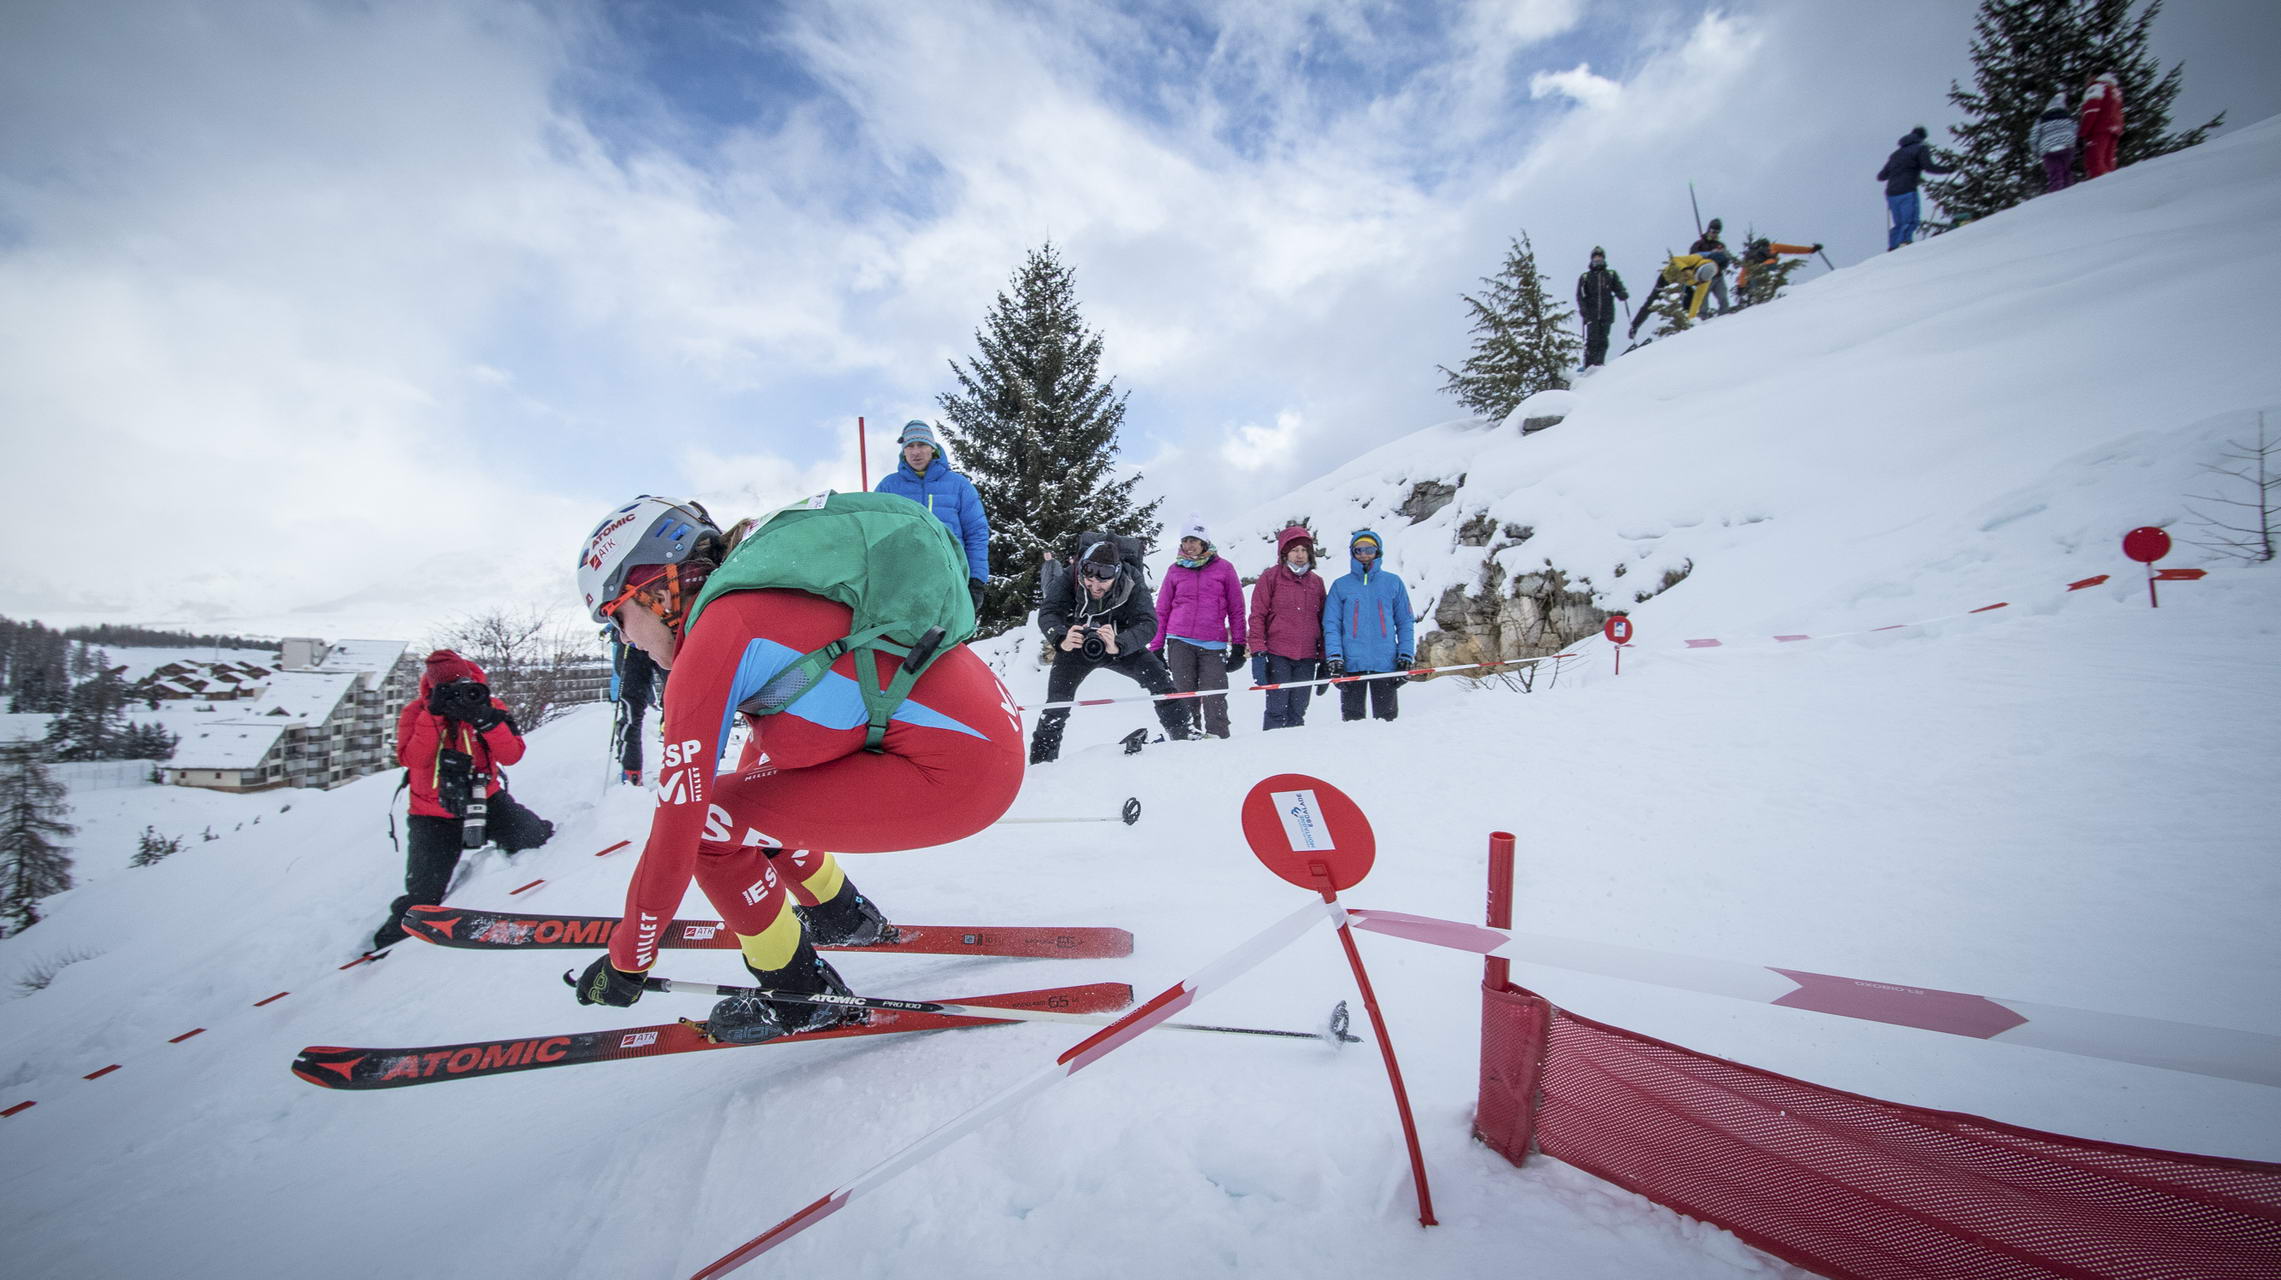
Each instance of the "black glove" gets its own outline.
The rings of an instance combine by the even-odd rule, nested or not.
[[[1397,654],[1394,661],[1394,669],[1398,671],[1405,671],[1413,666],[1414,659],[1412,654]],[[1413,677],[1405,675],[1402,682],[1406,682]]]
[[[494,724],[500,716],[493,716],[489,687],[484,683],[462,679],[449,681],[434,687],[429,694],[428,709],[432,714],[471,723],[487,718]]]
[[[612,966],[606,954],[594,961],[580,977],[575,986],[577,1001],[584,1005],[603,1004],[615,1007],[629,1007],[642,996],[644,975],[624,972]]]
[[[1811,251],[1817,253],[1822,252],[1823,246],[1821,243],[1817,242],[1812,247]]]
[[[1229,646],[1224,663],[1225,671],[1231,674],[1243,668],[1246,663],[1247,653],[1245,645],[1239,643]]]
[[[968,581],[969,591],[974,610],[978,616],[982,613],[985,588],[985,583],[983,579],[970,577]]]
[[[1345,674],[1345,665],[1342,658],[1334,657],[1328,659],[1325,665],[1328,677],[1335,678]]]

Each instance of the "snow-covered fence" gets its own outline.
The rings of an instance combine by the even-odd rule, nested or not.
[[[153,765],[151,761],[93,761],[49,764],[47,768],[53,778],[75,790],[113,789],[151,784]]]

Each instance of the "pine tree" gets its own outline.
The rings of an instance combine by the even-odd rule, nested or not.
[[[124,680],[106,665],[94,665],[94,675],[71,689],[65,710],[49,727],[47,743],[55,759],[66,761],[113,760],[124,756],[125,734],[123,711],[129,694]]]
[[[1020,621],[1033,599],[1043,556],[1065,556],[1079,533],[1091,530],[1155,537],[1157,501],[1138,506],[1131,493],[1141,476],[1111,479],[1127,397],[1099,375],[1103,337],[1084,328],[1071,272],[1050,244],[1030,252],[1012,280],[1012,295],[1001,291],[975,336],[980,355],[950,366],[960,389],[937,397],[946,417],[940,433],[975,486],[991,524],[989,583],[982,612],[981,635],[996,635]]]
[[[1461,407],[1481,417],[1500,421],[1530,395],[1542,390],[1567,387],[1567,371],[1578,359],[1582,344],[1574,324],[1574,311],[1547,291],[1526,232],[1510,242],[1507,256],[1497,276],[1482,278],[1483,295],[1460,295],[1473,316],[1474,350],[1460,371],[1437,366],[1447,377],[1443,390],[1457,399]]]
[[[171,759],[179,745],[179,736],[166,730],[162,725],[128,722],[119,740],[119,755],[122,759],[161,761]]]
[[[2016,205],[2045,190],[2040,158],[2032,150],[2028,135],[2053,94],[2064,93],[2070,112],[2079,111],[2084,89],[2099,73],[2113,73],[2123,93],[2124,129],[2117,151],[2117,165],[2127,165],[2194,145],[2224,121],[2223,111],[2201,126],[2178,133],[2169,132],[2171,106],[2181,87],[2182,63],[2164,71],[2148,49],[2149,32],[2163,0],[2152,0],[2133,18],[2134,0],[1982,0],[1971,45],[1975,85],[1969,92],[1953,81],[1948,97],[1969,119],[1948,129],[1959,145],[1942,159],[1958,168],[1954,176],[1928,179],[1927,189],[1955,221],[1971,221]]]
[[[39,921],[38,900],[72,887],[70,854],[56,842],[77,832],[75,827],[61,820],[68,811],[65,788],[48,774],[37,743],[13,743],[0,747],[0,934],[20,931]]]
[[[182,849],[183,836],[160,836],[152,825],[146,827],[139,840],[138,852],[130,859],[129,867],[141,867],[151,865]]]

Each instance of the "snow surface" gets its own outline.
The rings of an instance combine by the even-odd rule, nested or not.
[[[1520,928],[1698,955],[2281,1034],[2278,571],[2219,563],[2151,608],[2121,532],[2180,520],[2222,443],[2281,400],[2271,307],[2244,283],[2281,275],[2281,122],[2270,121],[1815,282],[1788,299],[1626,356],[1585,383],[1569,420],[1534,437],[1465,423],[1423,429],[1217,527],[1240,566],[1267,564],[1267,535],[1292,515],[1378,526],[1420,605],[1479,570],[1450,532],[1477,510],[1538,530],[1511,558],[1590,575],[1611,602],[1685,561],[1693,576],[1635,611],[1639,639],[1617,677],[1598,643],[1530,693],[1444,681],[1406,688],[1399,722],[1340,725],[1325,697],[1305,729],[1261,735],[1255,698],[1238,698],[1235,739],[1119,754],[1112,740],[1151,718],[1141,705],[1079,709],[1062,762],[1032,771],[1013,816],[1103,816],[1138,795],[1141,824],[1007,825],[951,847],[849,860],[858,883],[906,921],[1123,924],[1139,937],[1130,959],[1071,962],[848,956],[842,970],[876,994],[948,996],[1116,978],[1145,996],[1193,972],[1301,900],[1243,849],[1234,815],[1254,780],[1300,770],[1345,788],[1375,821],[1379,861],[1349,905],[1478,919],[1488,831],[1518,833]],[[339,972],[398,884],[385,775],[330,791],[206,797],[154,820],[149,788],[79,792],[84,886],[49,900],[47,921],[0,944],[0,980],[52,969],[46,988],[0,1005],[0,1104],[40,1104],[1,1122],[0,1255],[25,1276],[685,1275],[1044,1063],[1079,1037],[1040,1025],[578,1067],[361,1095],[315,1090],[286,1071],[304,1044],[427,1044],[698,1017],[702,1001],[657,995],[626,1012],[578,1008],[557,977],[584,954],[484,955],[406,944],[380,964]],[[1370,1049],[1157,1031],[820,1223],[749,1270],[807,1276],[1777,1276],[1797,1273],[1727,1236],[1543,1158],[1519,1170],[1469,1142],[1480,964],[1462,954],[1361,936],[1415,1103],[1441,1227],[1418,1228],[1386,1082]],[[1760,1006],[1522,964],[1514,976],[1580,1013],[1831,1086],[2107,1140],[2281,1160],[2281,1090]],[[512,789],[561,828],[545,850],[476,857],[452,899],[544,909],[615,912],[632,853],[593,854],[646,829],[648,797],[605,782],[606,711],[591,707],[537,731]],[[1197,1019],[1303,1028],[1353,992],[1334,939],[1318,930],[1191,1012]],[[150,820],[220,831],[155,868],[119,869]],[[1458,501],[1414,527],[1390,512],[1416,482],[1466,475]],[[1025,703],[1043,695],[1020,638],[989,648]],[[735,980],[733,952],[668,953],[675,976]]]

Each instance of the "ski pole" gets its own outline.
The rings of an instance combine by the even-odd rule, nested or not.
[[[1038,817],[1004,818],[991,825],[1075,823],[1120,821],[1126,825],[1136,824],[1141,812],[1141,805],[1137,798],[1127,798],[1118,815],[1091,817]]]
[[[1825,267],[1833,271],[1835,270],[1834,265],[1824,251],[1817,249],[1816,254],[1825,262]]]
[[[928,1013],[975,1017],[1001,1021],[1033,1021],[1105,1026],[1117,1022],[1122,1015],[1069,1014],[1047,1010],[1028,1010],[940,1001],[920,1001],[822,993],[795,993],[760,987],[712,984],[649,976],[642,984],[647,991],[722,996],[755,996],[766,1000],[894,1012]],[[1344,1000],[1335,1007],[1322,1030],[1305,1031],[1183,1023],[1164,1023],[1159,1025],[1182,1030],[1324,1040],[1334,1044],[1360,1042],[1347,1031],[1349,1018]],[[575,986],[575,973],[565,971],[566,982]]]

